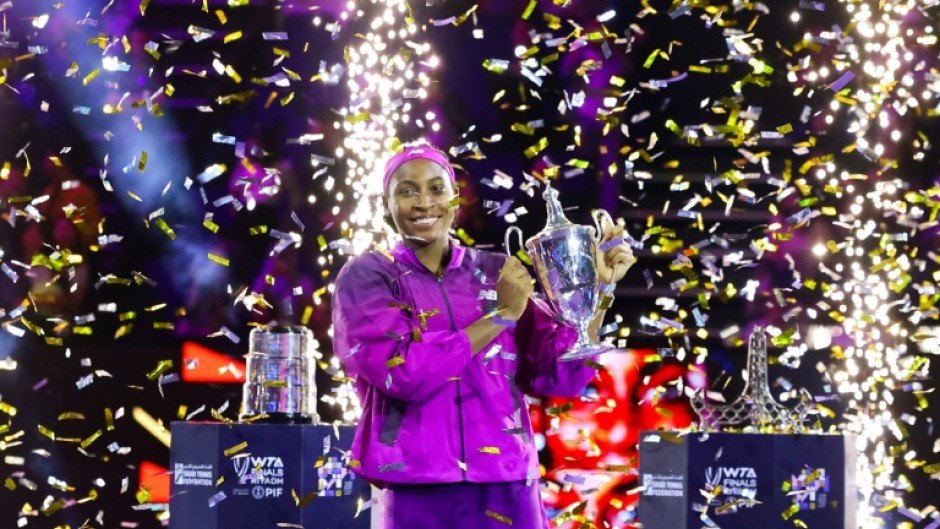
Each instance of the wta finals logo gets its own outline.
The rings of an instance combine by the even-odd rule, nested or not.
[[[739,467],[720,466],[718,467],[707,467],[705,471],[706,488],[711,491],[715,491],[715,495],[710,501],[710,505],[717,506],[715,514],[732,514],[744,508],[751,508],[761,503],[756,499],[758,484],[758,476],[756,470],[752,467],[743,466]]]
[[[353,483],[355,479],[355,475],[349,472],[339,456],[328,456],[317,469],[318,477],[318,496],[325,497],[334,497],[347,496],[352,494]]]
[[[706,470],[706,482],[713,487],[720,486],[725,494],[733,496],[752,497],[755,495],[757,487],[757,475],[754,467],[708,467]]]

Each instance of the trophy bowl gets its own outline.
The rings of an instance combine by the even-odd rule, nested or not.
[[[558,197],[558,191],[547,184],[543,193],[548,211],[548,222],[543,230],[526,241],[524,246],[533,263],[539,283],[554,314],[566,324],[576,330],[578,337],[576,343],[559,358],[566,361],[588,358],[613,349],[607,344],[592,342],[588,329],[601,301],[595,261],[601,227],[601,218],[610,218],[606,211],[597,210],[592,214],[597,228],[573,224],[564,216]],[[521,244],[522,232],[516,225],[505,232],[505,252],[510,255],[511,238],[515,234]]]

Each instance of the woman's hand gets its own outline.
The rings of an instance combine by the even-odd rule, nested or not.
[[[502,310],[499,314],[500,318],[507,320],[518,320],[524,312],[530,297],[534,291],[534,281],[520,260],[515,257],[508,257],[500,271],[500,276],[496,284],[497,306]]]
[[[636,261],[633,251],[623,239],[624,230],[623,226],[607,224],[604,228],[604,234],[595,254],[595,262],[598,284],[607,284],[619,282],[624,276],[627,271]]]

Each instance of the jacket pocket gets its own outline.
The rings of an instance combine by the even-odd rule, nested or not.
[[[379,436],[379,442],[385,445],[391,446],[397,441],[401,427],[405,409],[406,403],[395,399],[386,399],[387,408],[384,421],[383,421]]]

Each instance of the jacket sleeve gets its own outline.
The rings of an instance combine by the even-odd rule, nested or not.
[[[554,320],[543,302],[532,299],[517,325],[514,339],[519,353],[519,366],[516,376],[516,383],[524,392],[536,396],[574,397],[579,395],[583,389],[597,373],[596,369],[588,366],[584,360],[568,361],[560,361],[559,356],[576,341],[577,336],[576,331]]]
[[[473,355],[469,339],[464,331],[421,331],[418,336],[413,335],[414,321],[395,296],[399,289],[392,268],[372,264],[366,259],[358,258],[348,262],[336,279],[332,307],[335,352],[347,369],[349,375],[363,379],[383,394],[404,401],[423,401],[443,386],[450,379],[459,375]]]

